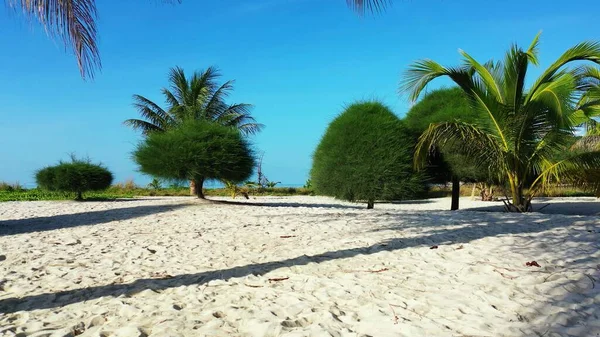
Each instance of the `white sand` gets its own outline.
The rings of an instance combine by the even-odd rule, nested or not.
[[[318,196],[252,200],[268,203],[271,207],[193,203],[190,198],[155,198],[117,202],[0,202],[0,256],[0,306],[0,336],[249,336],[600,336],[600,202],[592,198],[554,200],[544,211],[574,211],[573,201],[579,201],[580,209],[593,216],[444,211],[449,205],[448,199],[379,205],[372,211]],[[487,207],[491,204],[462,199],[462,208]],[[527,267],[524,263],[535,260],[542,267]]]

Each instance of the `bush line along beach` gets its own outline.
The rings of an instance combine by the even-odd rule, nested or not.
[[[362,98],[340,103],[321,118],[328,123],[314,143],[303,186],[291,184],[276,176],[292,174],[272,163],[286,161],[279,152],[270,154],[257,139],[277,125],[264,124],[257,106],[236,99],[262,93],[244,83],[234,92],[234,80],[224,80],[220,69],[213,65],[199,70],[172,65],[162,89],[132,96],[132,105],[120,126],[138,137],[127,158],[137,166],[129,175],[149,181],[138,185],[133,178],[119,183],[123,167],[107,159],[102,149],[46,162],[28,172],[36,184],[0,181],[0,336],[36,336],[157,337],[184,336],[600,336],[600,41],[586,41],[563,47],[553,59],[543,58],[540,32],[527,45],[515,44],[492,60],[479,60],[460,48],[460,64],[442,65],[432,54],[402,66],[398,92],[411,102],[406,111],[399,111],[386,100]],[[102,77],[94,0],[70,1],[6,1],[71,46],[83,79]],[[346,2],[358,15],[381,15],[391,10],[391,1],[350,1]],[[238,10],[248,15],[276,4],[263,4]],[[291,141],[286,153],[296,151]],[[293,125],[302,132],[308,125]]]

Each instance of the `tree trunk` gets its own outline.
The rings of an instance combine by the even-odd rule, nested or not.
[[[472,191],[471,196],[471,200],[475,200],[475,194],[477,186],[477,183],[473,183]]]
[[[81,201],[83,200],[82,193],[83,192],[79,191],[77,193],[76,199],[77,201]]]
[[[197,197],[201,199],[205,199],[205,197],[203,191],[203,185],[204,179],[202,178],[200,179],[198,179],[194,180],[194,184],[196,195]]]
[[[373,209],[374,207],[374,200],[368,200],[367,203],[367,209]]]
[[[452,178],[452,193],[451,210],[458,210],[459,208],[460,188],[460,181],[458,177],[454,176]]]
[[[190,180],[189,185],[190,192],[190,196],[195,196],[197,194],[196,189],[196,184],[194,180]]]

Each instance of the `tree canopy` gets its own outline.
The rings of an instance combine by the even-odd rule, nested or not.
[[[422,175],[414,173],[412,167],[412,141],[408,130],[399,119],[389,108],[378,102],[362,102],[350,105],[346,110],[331,122],[314,153],[311,174],[311,181],[317,193],[351,201],[366,201],[369,208],[372,208],[375,200],[397,200],[414,198],[426,190]]]
[[[164,132],[150,133],[138,146],[133,155],[134,160],[138,163],[142,172],[157,177],[168,179],[183,179],[195,181],[197,197],[203,198],[203,182],[207,180],[227,180],[235,182],[241,182],[247,179],[252,173],[255,163],[253,153],[248,142],[238,130],[206,121],[198,120],[188,120],[178,127]]]
[[[416,139],[429,128],[431,124],[447,122],[453,122],[480,123],[486,121],[480,110],[473,109],[467,97],[459,87],[453,87],[434,90],[428,93],[408,111],[404,119],[407,126],[411,131]],[[427,174],[434,182],[445,183],[451,180],[454,175],[462,181],[475,182],[486,182],[490,180],[488,168],[480,165],[466,154],[458,143],[447,143],[444,147],[435,149],[428,159]]]

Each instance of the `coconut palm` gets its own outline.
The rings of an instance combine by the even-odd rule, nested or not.
[[[203,71],[195,72],[191,77],[187,78],[182,68],[176,67],[170,70],[169,78],[170,88],[163,88],[162,93],[165,98],[167,105],[166,109],[161,108],[158,104],[141,95],[133,95],[134,105],[143,119],[127,119],[124,124],[142,132],[142,134],[147,135],[152,132],[163,132],[179,126],[185,121],[190,119],[211,121],[225,126],[229,126],[238,129],[245,135],[255,134],[262,129],[263,125],[256,122],[250,113],[252,105],[243,103],[233,104],[228,104],[224,101],[233,89],[233,81],[228,81],[221,85],[216,82],[221,75],[216,67],[210,67]],[[195,195],[195,184],[190,181],[190,194]]]
[[[600,42],[583,42],[569,49],[536,79],[528,90],[524,87],[529,64],[538,65],[538,34],[526,51],[513,44],[502,61],[481,64],[464,51],[460,51],[464,59],[464,65],[456,67],[445,67],[431,60],[421,60],[412,65],[405,74],[401,87],[408,92],[412,100],[416,100],[427,85],[437,77],[449,77],[467,94],[473,107],[483,112],[486,117],[483,121],[474,123],[454,122],[432,124],[420,137],[415,153],[415,163],[418,167],[424,164],[431,148],[450,142],[459,142],[469,154],[498,174],[498,178],[508,184],[512,196],[505,201],[508,209],[512,211],[531,211],[531,199],[552,182],[569,182],[600,190],[600,180],[593,176],[600,166],[600,150],[568,152],[577,128],[600,113],[600,91],[594,83],[600,60]],[[593,66],[568,67],[578,60],[578,65],[586,61]]]
[[[127,119],[124,124],[140,131],[145,135],[151,132],[161,132],[178,126],[187,119],[204,120],[212,121],[225,126],[229,126],[239,129],[244,135],[255,134],[264,126],[256,122],[250,113],[252,105],[243,103],[233,104],[227,104],[225,100],[232,90],[234,81],[228,81],[221,85],[216,82],[220,75],[219,70],[215,67],[210,67],[203,71],[197,71],[188,79],[181,67],[170,68],[169,80],[170,88],[163,88],[162,93],[165,98],[167,105],[166,109],[161,108],[158,104],[140,95],[133,95],[134,105],[143,119]]]
[[[65,45],[71,47],[76,57],[82,78],[93,78],[95,71],[100,70],[102,66],[97,41],[97,31],[96,27],[97,13],[95,0],[5,0],[6,4],[12,8],[21,10],[26,17],[36,20],[45,28],[49,35],[58,37],[64,41]],[[383,11],[391,0],[346,0],[348,5],[359,13]],[[170,3],[180,3],[182,0],[161,0]]]

